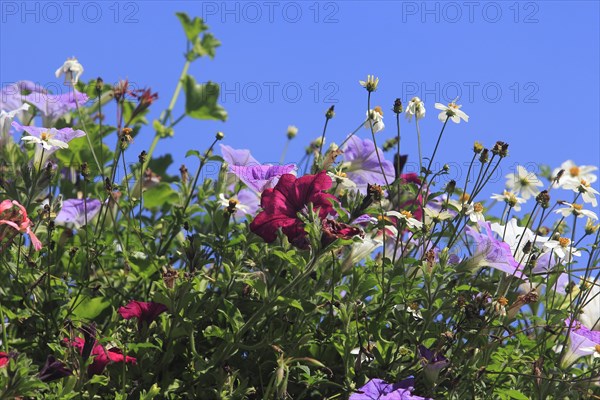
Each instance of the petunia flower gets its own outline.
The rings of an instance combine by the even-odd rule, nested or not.
[[[277,165],[251,165],[247,166],[235,165],[230,165],[230,172],[240,179],[244,184],[258,193],[262,193],[266,189],[273,188],[281,176],[285,174],[289,174],[296,170],[296,166],[293,164],[281,166]]]
[[[417,121],[425,117],[426,110],[424,104],[419,97],[413,97],[409,102],[406,107],[405,114],[409,122],[411,121],[414,115]]]
[[[60,379],[64,377],[71,376],[73,373],[64,363],[58,360],[53,356],[49,355],[45,363],[40,370],[38,374],[38,378],[45,383]]]
[[[2,225],[5,225],[21,233],[28,235],[35,250],[39,251],[42,247],[42,244],[31,229],[33,225],[27,214],[26,210],[18,201],[5,200],[0,203],[0,239],[2,239],[5,235],[2,230]]]
[[[589,218],[589,219],[598,220],[598,216],[592,211],[583,209],[582,205],[574,203],[560,202],[563,205],[565,205],[569,207],[562,208],[555,210],[555,213],[561,214],[563,217],[567,217],[571,215],[575,215],[578,218],[585,216]]]
[[[168,311],[168,309],[164,304],[152,302],[130,301],[126,306],[122,306],[118,309],[118,313],[125,319],[128,320],[134,318],[138,318],[138,327],[141,327],[144,323],[149,325],[162,313]]]
[[[419,345],[418,348],[422,366],[424,370],[425,376],[430,383],[436,383],[438,379],[441,369],[447,367],[450,363],[447,358],[440,353],[433,351],[422,345]]]
[[[12,126],[19,131],[24,131],[30,135],[28,136],[24,136],[21,140],[37,143],[42,145],[46,151],[47,155],[51,154],[59,148],[67,148],[70,141],[76,138],[82,137],[86,135],[82,130],[75,130],[69,127],[60,129],[29,126],[23,126],[16,122],[12,122]]]
[[[395,384],[391,384],[377,378],[369,380],[364,386],[359,389],[349,397],[349,400],[432,400],[432,399],[419,396],[413,394],[415,381],[412,376]]]
[[[62,66],[57,69],[55,73],[56,78],[58,78],[64,74],[65,76],[65,83],[69,84],[73,84],[77,83],[84,70],[83,66],[81,65],[75,57],[66,59]]]
[[[521,211],[521,204],[527,203],[525,199],[518,197],[512,192],[504,190],[503,194],[494,194],[490,197],[494,200],[499,201],[503,201],[511,207],[517,212]]]
[[[10,355],[4,352],[0,352],[0,368],[4,367],[9,363],[10,359]]]
[[[326,246],[332,243],[337,239],[351,239],[356,236],[364,237],[364,233],[360,228],[343,223],[338,222],[332,219],[322,219],[322,236],[321,241],[323,246]]]
[[[519,165],[515,173],[513,173],[506,175],[507,181],[505,185],[516,194],[520,194],[524,200],[537,196],[540,191],[537,187],[543,187],[543,184],[539,178],[533,173],[526,170],[523,166]]]
[[[576,193],[581,193],[582,198],[585,203],[591,203],[592,207],[597,207],[598,203],[595,196],[600,194],[597,190],[592,187],[589,182],[584,179],[577,180],[568,180],[562,185],[563,189],[572,190]]]
[[[501,225],[498,223],[492,223],[491,228],[503,241],[509,245],[515,260],[522,263],[528,260],[527,254],[523,250],[527,243],[541,246],[548,241],[548,238],[536,234],[528,228],[522,227],[519,226],[516,218],[511,218],[506,225]]]
[[[365,237],[360,242],[354,243],[350,246],[350,250],[344,256],[341,264],[341,268],[342,272],[346,272],[348,270],[357,263],[364,259],[370,255],[377,249],[383,245],[383,241],[378,237],[373,238],[369,237]]]
[[[73,229],[78,229],[85,225],[87,219],[87,222],[91,221],[98,213],[101,207],[101,202],[96,199],[68,199],[63,201],[61,208],[55,219],[55,224],[75,228]]]
[[[383,120],[383,113],[382,108],[378,106],[366,112],[367,120],[363,126],[368,129],[372,129],[373,133],[377,133],[383,130],[385,126]]]
[[[366,139],[363,140],[356,136],[352,136],[347,142],[343,149],[343,156],[344,160],[343,167],[347,177],[355,183],[359,191],[364,194],[366,193],[368,184],[373,184],[384,185],[385,181],[382,169],[389,181],[395,177],[395,170],[392,162],[385,159],[382,150],[378,148],[376,152],[374,143],[370,140]],[[381,167],[378,160],[377,153],[381,159]]]
[[[442,111],[438,116],[438,118],[441,122],[445,122],[448,119],[452,120],[454,123],[459,124],[461,119],[468,123],[469,116],[460,109],[463,106],[457,105],[454,101],[445,106],[440,103],[435,103],[435,108]]]
[[[312,204],[321,219],[325,218],[329,215],[336,215],[335,210],[332,205],[332,201],[337,201],[336,197],[324,192],[332,186],[332,181],[324,170],[315,175],[308,175],[298,178],[290,174],[284,174],[274,188],[265,190],[261,197],[261,205],[263,209],[255,218],[250,225],[251,231],[260,236],[268,243],[273,242],[277,236],[276,232],[280,227],[293,245],[304,250],[309,246],[304,229],[304,223],[298,218],[297,214],[305,211],[308,204]]]
[[[592,331],[578,321],[567,319],[565,321],[565,325],[570,328],[567,332],[569,339],[568,349],[564,354],[561,365],[564,369],[571,365],[578,359],[585,356],[594,355],[600,345],[600,331]]]
[[[247,215],[254,215],[258,209],[260,200],[260,196],[255,192],[251,190],[247,189],[242,189],[237,195],[228,199],[223,193],[219,194],[219,200],[220,205],[226,208],[230,207],[232,200],[236,202],[235,207],[235,212],[234,216],[237,218],[241,218]]]
[[[600,279],[596,278],[597,279],[591,279],[583,280],[583,287],[587,288],[586,292],[582,297],[582,304],[581,313],[578,318],[583,325],[593,331],[600,331]]]
[[[69,91],[69,92],[56,95],[36,93],[32,93],[24,97],[26,101],[34,105],[42,114],[42,121],[44,126],[52,126],[62,116],[68,112],[76,108],[77,104],[81,105],[88,101],[88,97],[85,93],[81,93],[76,91]]]
[[[261,165],[251,154],[249,150],[241,149],[234,149],[228,145],[220,144],[223,160],[231,166],[235,165],[246,166],[257,165]]]
[[[473,240],[476,247],[472,257],[466,261],[474,269],[487,266],[504,272],[509,275],[513,275],[524,280],[522,267],[514,258],[510,246],[506,243],[495,238],[489,222],[483,223],[481,221],[478,225],[479,230],[469,226],[466,227],[466,232]]]
[[[107,350],[107,349],[96,341],[94,341],[89,356],[93,357],[93,361],[88,368],[88,375],[90,376],[102,373],[109,363],[119,363],[124,362],[134,364],[138,363],[137,362],[136,358],[128,356],[124,356],[120,349],[113,347]],[[65,343],[77,349],[82,356],[86,356],[83,354],[86,341],[82,337],[77,337],[71,340],[67,338],[63,339]]]
[[[559,168],[554,169],[552,176],[557,176],[562,169],[564,173],[557,185],[557,186],[561,187],[565,184],[569,182],[580,182],[582,179],[589,183],[593,183],[597,180],[597,176],[591,172],[598,170],[598,168],[594,166],[579,166],[571,160],[566,160],[568,161],[563,162]]]

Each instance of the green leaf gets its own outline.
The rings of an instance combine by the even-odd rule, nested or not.
[[[227,117],[227,113],[224,108],[217,104],[220,89],[218,84],[209,81],[205,84],[197,84],[195,80],[192,76],[188,75],[183,80],[183,86],[186,96],[186,114],[193,118],[204,120],[217,120],[226,121]]]
[[[190,150],[186,152],[185,157],[187,158],[191,156],[197,156],[195,157],[200,158],[200,152],[197,150]]]
[[[208,55],[212,60],[215,56],[215,52],[216,48],[220,46],[221,42],[215,38],[212,34],[208,33],[203,35],[202,40],[197,40],[194,45],[193,50],[194,54],[198,57]]]
[[[507,389],[504,393],[511,397],[511,398],[519,400],[528,400],[529,398],[518,390],[510,389],[508,391]]]
[[[89,298],[79,302],[73,310],[73,314],[78,317],[82,319],[92,320],[102,313],[110,304],[110,303],[106,298],[102,297],[98,297],[90,299]],[[77,298],[72,298],[71,305],[76,299]]]
[[[147,190],[143,194],[143,203],[144,207],[149,208],[159,208],[166,204],[173,204],[179,202],[179,196],[176,191],[172,189],[168,183],[161,182],[157,185]]]
[[[192,21],[187,14],[179,11],[176,15],[179,19],[184,29],[187,38],[190,42],[194,43],[197,39],[199,34],[208,29],[208,27],[201,18],[195,17]]]

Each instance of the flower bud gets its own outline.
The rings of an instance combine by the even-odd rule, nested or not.
[[[480,142],[476,141],[473,146],[473,151],[477,154],[481,153],[482,152],[484,148],[482,144]]]
[[[547,190],[545,190],[541,192],[536,196],[536,200],[538,203],[543,208],[548,208],[549,206],[550,198],[549,194]]]
[[[487,163],[489,160],[489,153],[488,149],[483,149],[479,158],[479,161],[483,164]]]
[[[216,134],[216,140],[222,140],[224,137],[224,133],[220,131],[219,130]]]
[[[181,181],[184,183],[187,183],[189,179],[189,174],[188,170],[186,166],[182,164],[179,170],[180,172]]]
[[[394,103],[393,110],[394,113],[398,114],[402,113],[403,109],[403,107],[401,99],[397,98]]]
[[[147,158],[147,152],[144,150],[139,154],[138,159],[141,164],[145,163]]]
[[[445,192],[451,195],[454,191],[456,187],[456,181],[454,180],[450,180],[447,184],[445,188]]]
[[[332,105],[327,111],[325,115],[327,119],[332,119],[335,115],[334,109],[334,105]]]
[[[95,89],[99,96],[101,94],[103,86],[103,79],[100,77],[98,77],[96,81],[96,84]]]

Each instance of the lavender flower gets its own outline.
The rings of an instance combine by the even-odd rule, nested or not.
[[[222,156],[225,162],[232,166],[234,165],[245,166],[258,165],[260,164],[251,154],[249,150],[243,149],[234,149],[229,146],[221,144],[220,146],[221,148]]]
[[[344,165],[347,177],[356,183],[358,190],[365,195],[367,188],[367,184],[375,184],[384,185],[385,181],[376,152],[374,143],[367,139],[363,140],[353,135],[347,142],[343,149]],[[395,170],[392,162],[384,159],[382,150],[378,148],[377,150],[381,159],[381,163],[386,176],[392,180],[395,176]]]
[[[466,231],[469,236],[471,236],[476,246],[474,254],[467,262],[473,269],[484,267],[489,267],[497,269],[510,275],[514,275],[519,278],[526,280],[523,276],[523,269],[519,263],[514,259],[509,245],[506,243],[497,239],[493,236],[491,227],[489,222],[480,222],[478,225],[480,230],[467,226]]]
[[[23,105],[23,101],[27,94],[36,93],[44,94],[47,93],[40,85],[37,85],[33,82],[24,80],[22,81],[18,81],[5,86],[0,89],[0,110],[5,110],[5,111],[17,109]]]
[[[87,219],[88,222],[96,216],[100,210],[101,206],[101,202],[96,199],[88,199],[86,202],[82,199],[69,199],[63,201],[62,207],[55,219],[55,224],[74,228],[77,229],[85,225]]]
[[[67,143],[76,138],[87,135],[82,130],[75,130],[69,127],[60,129],[29,126],[25,126],[13,121],[12,126],[19,131],[25,131],[30,135],[43,141],[48,142],[48,137],[55,141],[55,143]],[[60,145],[53,145],[47,142],[48,146],[44,146],[48,155],[52,153],[62,146]]]
[[[281,175],[291,173],[297,168],[294,164],[284,166],[260,165],[243,166],[239,165],[230,165],[230,171],[249,187],[259,193],[266,189],[275,187]]]
[[[432,400],[430,399],[412,394],[414,387],[414,379],[412,376],[395,384],[391,384],[379,379],[372,379],[369,381],[355,393],[350,396],[348,400]]]
[[[447,367],[450,363],[447,358],[440,353],[435,352],[422,345],[419,345],[419,352],[421,359],[421,363],[424,369],[425,376],[428,381],[432,383],[436,383],[438,379],[441,369]]]
[[[569,348],[565,353],[561,362],[561,367],[566,368],[573,364],[577,359],[584,356],[593,355],[600,352],[600,331],[592,331],[577,321],[566,319],[565,322],[566,326],[570,328],[567,333],[569,337]]]
[[[71,110],[76,108],[78,104],[83,104],[88,100],[88,96],[86,94],[75,91],[56,95],[33,93],[25,96],[25,100],[32,104],[39,109],[43,117],[42,122],[44,126],[51,126],[55,123],[57,119]]]

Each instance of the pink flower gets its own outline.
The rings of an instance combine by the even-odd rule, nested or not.
[[[136,358],[128,356],[125,357],[120,349],[114,347],[107,350],[100,344],[96,341],[94,344],[90,355],[93,356],[93,361],[88,368],[88,375],[91,376],[97,374],[101,374],[109,363],[118,363],[123,362],[130,363],[135,365],[137,361]],[[72,340],[66,338],[62,340],[65,342],[78,350],[81,355],[84,349],[85,341],[82,337],[78,337]]]
[[[31,229],[32,223],[28,217],[26,209],[18,202],[14,200],[5,200],[0,203],[0,225],[6,225],[21,233],[27,234],[36,250],[40,250],[42,248],[42,244]],[[0,240],[4,238],[5,235],[0,228]]]
[[[162,313],[169,310],[164,304],[151,302],[130,301],[127,305],[119,308],[118,312],[124,319],[128,320],[134,318],[138,318],[138,326],[141,327],[142,323],[145,322],[149,325]]]
[[[7,353],[3,352],[0,352],[0,368],[1,368],[7,365],[10,359],[10,357]]]
[[[335,210],[332,205],[332,200],[337,201],[336,196],[323,192],[332,186],[332,180],[324,170],[315,175],[308,175],[298,178],[290,174],[283,174],[274,188],[264,190],[261,199],[261,205],[263,209],[250,224],[251,231],[262,237],[266,242],[271,243],[277,238],[276,232],[280,228],[294,246],[303,249],[309,248],[304,229],[304,223],[296,216],[300,212],[305,212],[307,206],[310,202],[322,220],[329,215],[336,215]]]

